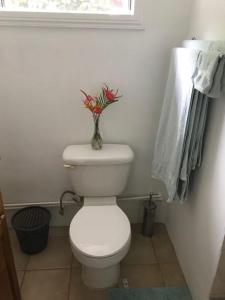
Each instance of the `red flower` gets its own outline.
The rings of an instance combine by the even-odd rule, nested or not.
[[[92,110],[93,113],[97,114],[101,114],[102,112],[102,108],[103,107],[99,106],[96,105]]]
[[[96,115],[100,115],[104,109],[110,105],[111,104],[117,101],[122,96],[118,96],[118,89],[116,92],[112,89],[111,89],[105,84],[102,88],[102,90],[99,96],[97,97],[93,97],[82,90],[81,89],[82,94],[86,97],[83,100],[83,102],[86,108],[88,108],[92,113]]]
[[[82,89],[81,92],[85,95],[86,99],[83,101],[86,103],[90,103],[88,102],[94,101],[94,99],[91,95],[87,95]]]
[[[108,98],[106,99],[112,102],[116,100],[116,99],[120,97],[117,96],[118,92],[118,89],[115,93],[113,90],[109,90],[108,86],[105,87],[107,88],[103,88],[103,91],[105,98]]]

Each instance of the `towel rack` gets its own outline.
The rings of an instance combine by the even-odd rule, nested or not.
[[[196,37],[194,37],[190,40],[185,40],[182,42],[182,46],[186,48],[192,48],[201,50],[206,51],[210,49],[211,50],[225,52],[225,40],[210,40],[212,41],[198,40],[194,38]]]

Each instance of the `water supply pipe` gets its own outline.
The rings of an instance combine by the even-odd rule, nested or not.
[[[72,191],[66,190],[68,191],[65,191],[61,194],[60,199],[60,203],[59,214],[63,216],[64,215],[64,211],[63,200],[66,195],[69,194],[73,196],[72,199],[76,204],[77,202],[77,204],[82,202],[82,197],[81,197],[74,192]]]

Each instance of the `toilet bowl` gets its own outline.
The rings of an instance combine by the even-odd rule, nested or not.
[[[116,198],[123,190],[126,184],[129,173],[131,163],[133,159],[133,153],[129,146],[125,145],[104,145],[102,150],[98,151],[92,149],[90,145],[74,145],[66,148],[63,154],[64,164],[68,168],[74,190],[78,194],[84,197],[84,204],[71,221],[69,234],[71,246],[73,254],[82,266],[82,278],[84,283],[91,288],[105,288],[116,285],[118,281],[120,273],[120,262],[128,252],[130,246],[131,236],[130,222],[125,214],[117,205]]]
[[[70,240],[73,254],[82,265],[82,277],[85,284],[93,288],[104,288],[115,285],[118,281],[119,273],[119,263],[127,253],[130,247],[131,233],[129,220],[122,210],[116,205],[116,198],[104,199],[112,204],[105,206],[100,198],[101,204],[95,205],[85,205],[86,199],[84,199],[84,205],[72,220],[70,227]]]

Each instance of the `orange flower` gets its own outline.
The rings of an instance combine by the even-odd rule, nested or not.
[[[83,102],[86,108],[90,109],[92,112],[93,107],[93,103],[95,100],[93,97],[87,94],[82,90],[81,91],[85,96],[85,100],[84,98]]]
[[[85,107],[92,111],[93,110],[93,106],[91,102],[88,102],[86,99],[84,102]]]

